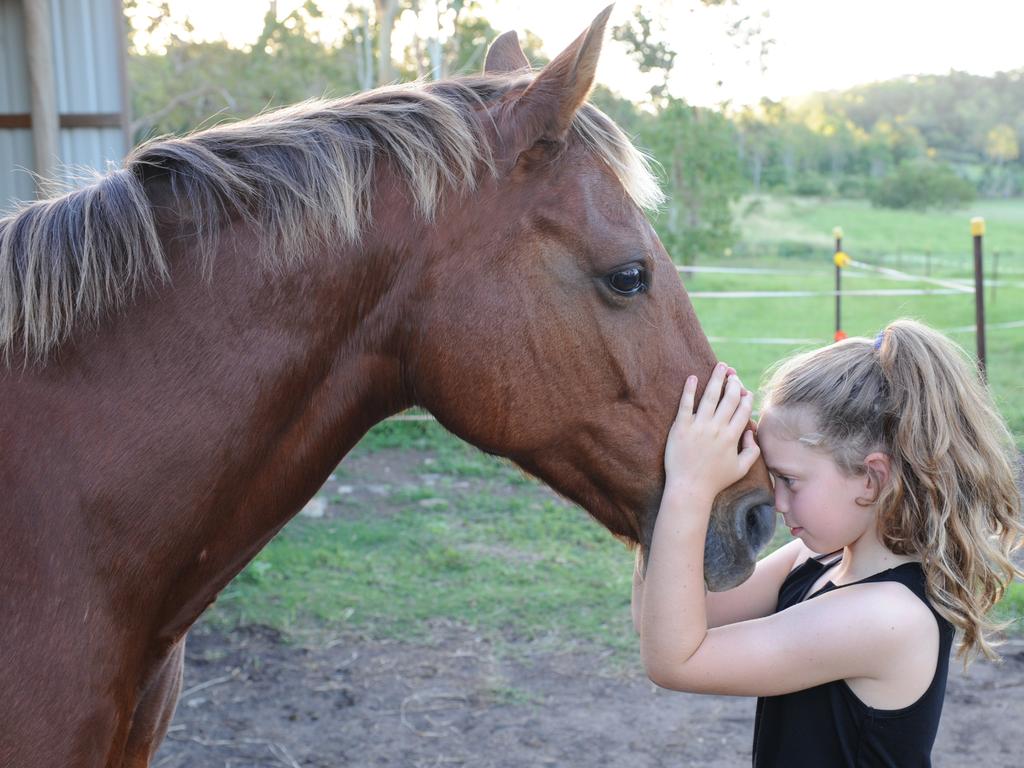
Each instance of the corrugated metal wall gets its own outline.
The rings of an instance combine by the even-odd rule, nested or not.
[[[21,114],[30,112],[30,102],[27,64],[24,46],[24,20],[20,0],[0,0],[0,114]],[[32,199],[34,195],[34,183],[26,169],[31,170],[34,165],[34,158],[31,129],[25,128],[0,129],[0,214],[9,209],[15,201]]]
[[[62,119],[59,144],[64,181],[71,181],[92,169],[101,172],[112,162],[119,162],[127,151],[126,116],[123,70],[125,45],[120,3],[113,0],[50,0],[53,47],[58,110]],[[24,19],[21,0],[0,0],[0,115],[23,115],[30,112],[30,98],[24,42]],[[0,213],[7,211],[20,200],[31,200],[35,194],[32,177],[22,169],[34,167],[34,157],[30,127],[0,128]]]

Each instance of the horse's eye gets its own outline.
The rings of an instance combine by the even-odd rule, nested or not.
[[[616,292],[623,295],[634,295],[643,291],[647,288],[645,271],[639,267],[631,267],[612,273],[608,278],[609,285]]]

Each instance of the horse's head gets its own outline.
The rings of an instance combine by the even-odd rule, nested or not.
[[[654,190],[643,160],[612,122],[584,101],[591,87],[608,11],[603,12],[578,39],[534,77],[513,33],[498,38],[489,52],[484,77],[492,80],[478,114],[491,138],[497,173],[483,179],[474,197],[448,210],[426,246],[432,253],[423,290],[428,294],[410,374],[416,398],[452,431],[487,451],[506,456],[585,508],[612,532],[648,547],[664,482],[664,446],[687,373],[706,381],[716,360],[669,256],[639,206]],[[711,590],[727,589],[748,577],[775,524],[766,468],[759,462],[750,474],[716,499],[706,546],[705,579]]]

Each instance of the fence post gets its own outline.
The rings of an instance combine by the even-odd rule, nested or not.
[[[983,381],[987,381],[984,302],[982,251],[982,242],[985,231],[985,220],[981,217],[975,217],[970,220],[971,232],[973,239],[976,317],[976,343],[979,371]]]
[[[847,338],[847,334],[842,330],[841,323],[841,270],[849,264],[849,257],[842,249],[843,230],[839,225],[833,228],[833,236],[835,240],[835,248],[833,260],[835,267],[835,328],[834,341],[839,341]]]

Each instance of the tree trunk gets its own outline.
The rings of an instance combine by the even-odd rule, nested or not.
[[[399,10],[400,0],[375,0],[379,37],[378,48],[379,52],[378,77],[377,81],[378,85],[384,85],[392,82],[396,78],[392,62],[391,51],[391,39],[395,23]]]
[[[370,90],[376,83],[374,75],[373,43],[372,29],[368,10],[363,10],[362,15],[362,38],[357,65],[357,74],[361,90]]]

